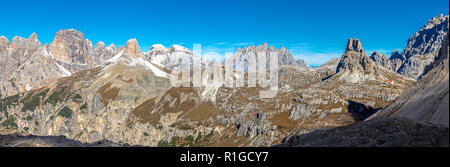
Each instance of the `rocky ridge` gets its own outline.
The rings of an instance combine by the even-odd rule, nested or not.
[[[248,63],[252,63],[256,65],[257,61],[257,57],[259,53],[264,53],[266,57],[266,62],[270,62],[270,54],[273,53],[277,53],[278,62],[278,66],[295,66],[303,68],[308,68],[308,66],[307,66],[302,59],[297,60],[291,55],[287,49],[283,46],[279,49],[276,48],[272,46],[269,47],[267,43],[265,43],[265,44],[257,46],[251,45],[253,46],[245,47],[244,49],[238,48],[236,52],[229,58],[225,60],[226,63],[231,64],[239,62],[244,62],[244,71],[248,71]],[[267,64],[265,69],[269,69],[269,67],[270,63],[264,63]],[[235,64],[233,67],[236,68]]]
[[[24,50],[13,49],[7,38],[0,38],[0,55],[6,55],[2,62],[13,60],[20,64],[25,62],[24,68],[31,67],[29,71],[37,69],[36,64],[48,72],[48,79],[59,75],[58,79],[49,79],[45,84],[27,89],[9,92],[0,102],[0,127],[25,135],[56,136],[62,135],[68,138],[85,143],[107,140],[113,143],[149,146],[269,146],[289,138],[294,135],[306,134],[317,129],[325,129],[357,123],[366,124],[365,119],[394,101],[414,81],[389,70],[389,65],[383,66],[376,64],[385,61],[384,56],[373,56],[373,60],[366,55],[361,43],[358,39],[350,39],[346,47],[346,51],[341,58],[331,60],[320,67],[313,69],[300,67],[301,61],[296,61],[284,47],[277,49],[266,45],[252,46],[238,50],[231,60],[248,60],[249,53],[256,51],[274,51],[279,53],[279,90],[276,98],[266,99],[259,97],[259,91],[267,89],[259,87],[243,87],[235,88],[223,87],[223,81],[215,79],[208,75],[204,80],[215,81],[201,88],[185,88],[173,87],[170,83],[170,71],[178,65],[181,58],[186,57],[193,59],[200,57],[183,47],[177,45],[167,48],[161,45],[153,45],[149,52],[140,52],[137,40],[133,39],[128,41],[124,48],[116,48],[114,44],[107,48],[102,41],[95,46],[81,34],[71,31],[58,34],[58,38],[54,44],[39,46],[35,33],[28,39],[15,39],[28,47]],[[13,75],[17,69],[2,77],[3,93],[14,89],[6,88],[22,82],[11,82],[10,75],[21,78],[27,74]],[[214,73],[225,67],[216,61],[206,66],[203,72]],[[390,126],[415,127],[415,123],[403,123],[396,120],[386,124]],[[34,49],[37,56],[27,57]],[[41,79],[41,74],[36,76]]]
[[[33,33],[28,39],[14,36],[12,44],[4,37],[1,38],[0,55],[0,68],[2,72],[0,75],[0,97],[3,97],[30,90],[39,88],[48,84],[61,77],[68,76],[75,72],[91,68],[101,64],[107,59],[111,57],[117,50],[114,44],[106,48],[103,42],[99,42],[94,49],[91,41],[84,39],[83,33],[73,30],[62,30],[57,32],[54,41],[49,45],[47,44],[43,45],[38,41],[37,34]]]
[[[432,63],[437,56],[440,48],[444,42],[446,34],[448,34],[449,20],[449,16],[444,16],[442,13],[441,15],[434,17],[427,22],[422,28],[408,39],[407,45],[401,54],[394,50],[388,61],[384,56],[376,55],[372,58],[376,63],[386,68],[403,75],[407,76],[411,78],[416,79],[421,76],[424,71],[426,66]],[[387,64],[390,64],[388,68]]]
[[[381,118],[403,117],[415,120],[429,122],[435,124],[440,124],[448,127],[449,123],[449,68],[448,63],[449,59],[448,36],[447,39],[441,48],[439,53],[434,62],[426,67],[423,75],[419,77],[420,79],[409,88],[391,104],[368,119]]]

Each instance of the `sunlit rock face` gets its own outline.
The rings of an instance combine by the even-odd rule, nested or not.
[[[435,17],[428,21],[428,23],[412,36],[408,41],[407,47],[403,50],[402,55],[406,60],[402,62],[402,66],[398,69],[398,73],[405,75],[412,78],[418,78],[423,72],[426,66],[432,63],[437,56],[440,48],[444,42],[444,39],[447,33],[448,35],[449,19],[449,15],[445,16],[441,14],[441,15]]]
[[[50,45],[50,49],[52,56],[61,61],[67,63],[71,63],[84,64],[86,60],[88,53],[88,45],[89,44],[85,43],[84,37],[84,34],[80,32],[73,29],[69,29],[71,30],[61,30],[57,32],[55,37],[53,41]]]
[[[138,58],[140,54],[140,50],[137,40],[134,38],[129,40],[126,43],[126,54],[131,57],[134,58]]]

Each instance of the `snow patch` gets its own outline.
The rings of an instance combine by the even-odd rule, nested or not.
[[[122,55],[123,55],[124,51],[123,49],[122,51],[121,51],[113,57],[106,62],[112,62],[110,63],[117,62]]]
[[[152,45],[150,50],[167,50],[167,48],[166,48],[161,44],[155,44],[153,45]]]
[[[29,83],[25,85],[25,90],[28,91],[32,89],[32,85],[31,87]]]
[[[176,50],[179,50],[184,51],[188,50],[188,49],[179,45],[174,44],[173,46],[172,44],[172,48]]]
[[[154,65],[147,61],[141,58],[134,58],[136,59],[132,59],[132,63],[129,65],[137,65],[135,64],[143,66],[151,70],[156,76],[168,78],[167,77],[170,75],[165,72],[154,66]]]
[[[55,63],[59,69],[63,72],[63,75],[64,77],[72,75],[72,73],[62,66],[55,62]]]

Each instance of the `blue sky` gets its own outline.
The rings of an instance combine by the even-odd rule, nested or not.
[[[151,1],[143,1],[129,0],[117,1],[113,0],[105,1],[96,0],[58,1],[45,0],[37,1],[16,0],[1,2],[0,17],[0,35],[5,36],[10,39],[15,36],[28,37],[32,32],[36,32],[40,41],[44,43],[51,43],[57,30],[73,28],[83,32],[86,37],[94,42],[103,41],[108,44],[124,45],[127,40],[136,37],[142,49],[147,51],[151,45],[160,43],[168,47],[174,44],[179,44],[191,49],[194,43],[202,44],[204,52],[217,52],[221,54],[227,51],[234,51],[238,47],[243,47],[253,44],[259,45],[265,42],[278,48],[284,45],[297,58],[302,58],[309,64],[320,64],[334,57],[340,57],[344,50],[345,45],[348,38],[359,38],[369,55],[374,49],[388,54],[395,49],[403,49],[406,45],[408,38],[421,28],[429,19],[441,13],[448,14],[449,0],[412,0],[338,1],[332,0],[328,1],[260,0],[229,0]]]

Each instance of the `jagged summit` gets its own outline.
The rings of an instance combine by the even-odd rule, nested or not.
[[[445,36],[448,32],[449,15],[445,16],[441,13],[440,15],[432,18],[418,31],[408,39],[407,45],[404,50],[400,53],[395,50],[387,61],[390,65],[389,69],[402,75],[407,76],[411,78],[416,79],[421,76],[425,69],[427,65],[431,64],[434,60],[438,54],[438,52],[444,42]],[[382,61],[377,61],[375,60],[377,64],[379,64],[385,67],[386,62]]]
[[[366,74],[371,74],[375,72],[375,63],[366,55],[364,50],[359,39],[354,39],[350,38],[347,43],[346,50],[339,63],[337,69],[336,73],[343,72],[362,72]]]
[[[154,64],[155,64],[161,67],[171,70],[174,68],[179,66],[182,58],[187,57],[191,60],[198,60],[198,61],[203,63],[201,55],[197,55],[188,49],[182,46],[174,44],[169,48],[167,48],[161,44],[154,44],[149,51],[149,52],[143,54],[145,58]]]
[[[84,34],[78,31],[73,29],[65,30],[64,29],[57,32],[55,37],[53,41],[50,45],[50,49],[51,55],[55,57],[59,60],[66,63],[70,63],[85,64],[86,62],[88,51],[88,43],[85,43]]]
[[[126,47],[126,51],[125,53],[129,56],[135,58],[139,58],[139,56],[141,52],[140,53],[140,48],[136,39],[135,38],[128,40],[126,43],[125,49]]]
[[[391,118],[400,117],[437,124],[440,124],[448,127],[449,125],[449,55],[448,34],[434,62],[426,67],[422,76],[418,77],[420,79],[404,92],[392,103],[380,111],[369,118],[369,119],[382,118]]]
[[[356,38],[354,39],[350,38],[348,41],[346,48],[346,50],[344,51],[348,52],[353,51],[358,52],[362,52],[365,50],[362,47],[360,40]]]
[[[401,67],[403,63],[406,59],[406,57],[400,53],[398,51],[394,50],[389,59],[391,65],[390,69],[395,72],[397,72],[400,67]]]
[[[390,54],[392,55],[388,58],[392,60],[392,59],[396,59],[405,60],[406,58],[400,53],[396,50],[395,50]]]
[[[374,62],[386,68],[387,69],[391,69],[391,65],[389,60],[387,56],[376,51],[375,52],[374,51],[370,57]]]
[[[10,42],[6,37],[2,36],[0,36],[0,49],[1,47],[4,51],[5,49],[10,47]]]
[[[101,41],[97,42],[97,44],[95,46],[95,48],[99,47],[104,48],[106,47],[105,43],[102,41]]]
[[[402,55],[405,59],[402,63],[401,67],[399,67],[397,72],[403,75],[408,76],[412,78],[418,78],[423,72],[426,66],[432,63],[438,54],[439,50],[444,42],[445,36],[448,32],[449,22],[449,15],[445,16],[442,14],[429,20],[426,25],[425,25],[408,40],[406,48],[403,50]]]
[[[350,83],[358,83],[373,80],[371,81],[383,82],[387,80],[395,80],[399,81],[404,82],[405,78],[392,71],[388,70],[389,65],[387,62],[385,68],[383,68],[373,60],[367,56],[365,52],[359,39],[354,39],[350,38],[346,46],[346,51],[341,58],[337,66],[335,75],[332,78]],[[387,61],[387,57],[383,56],[376,52],[374,56],[373,54],[373,59],[376,59],[378,61]]]
[[[84,38],[84,34],[74,29],[66,30],[57,31],[53,41],[49,44],[42,45],[39,41],[36,33],[31,34],[28,38],[13,37],[11,44],[7,38],[0,38],[0,65],[2,73],[0,75],[0,95],[3,97],[9,95],[34,89],[44,86],[58,78],[68,76],[78,71],[89,69],[101,64],[114,55],[118,49],[113,45],[107,48],[104,47],[104,42],[99,42],[94,48],[91,41]],[[13,82],[8,82],[9,80]]]
[[[267,57],[266,56],[267,65],[266,69],[269,69],[269,65],[270,57],[271,52],[276,52],[278,57],[278,66],[293,66],[305,68],[309,68],[303,63],[305,61],[301,60],[295,60],[295,59],[289,51],[283,46],[279,49],[275,48],[274,46],[270,46],[269,47],[267,43],[262,44],[264,45],[259,45],[257,46],[253,45],[246,47],[242,49],[239,47],[233,55],[229,58],[225,60],[227,63],[231,64],[231,62],[239,62],[237,61],[244,62],[249,62],[254,61],[249,57],[252,56],[256,55],[259,53],[265,53]],[[255,62],[251,62],[255,64],[257,63]],[[246,63],[243,65],[246,67]]]
[[[31,48],[34,50],[38,50],[36,49],[41,46],[41,44],[37,39],[37,35],[36,37],[34,33],[28,39],[26,38],[21,37],[17,36],[13,37],[11,45],[12,48],[20,49]]]
[[[38,42],[38,38],[36,33],[34,32],[33,31],[32,35],[30,35],[28,39],[31,41],[36,42]]]

